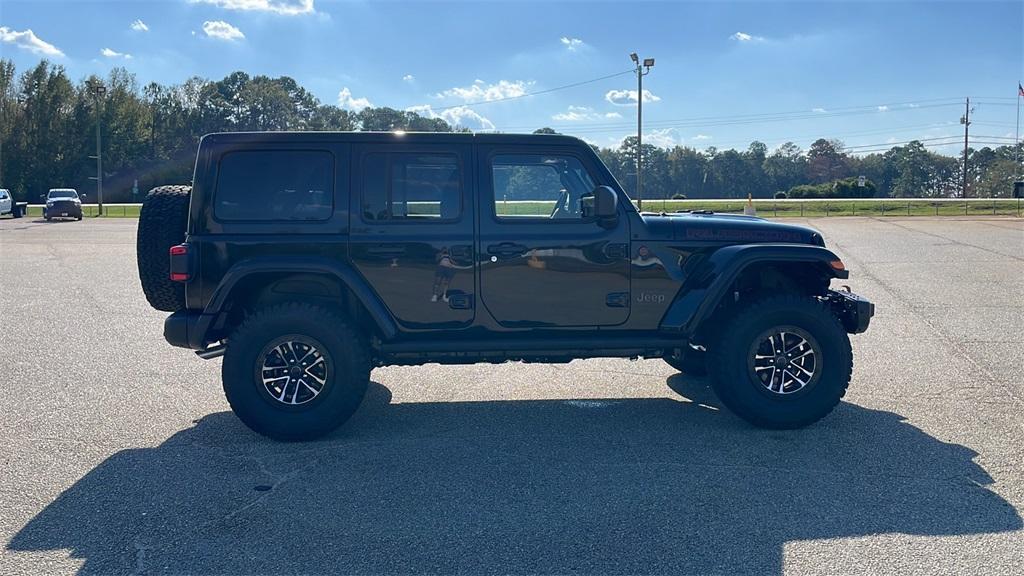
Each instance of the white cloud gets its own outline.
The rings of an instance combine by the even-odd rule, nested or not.
[[[33,53],[46,56],[63,57],[64,53],[55,46],[38,38],[30,28],[20,32],[6,27],[0,27],[0,42],[10,44]]]
[[[430,104],[413,106],[406,109],[407,111],[414,112],[429,118],[441,118],[453,126],[459,126],[473,130],[484,131],[494,131],[496,128],[492,121],[466,106],[459,106],[442,110],[439,113],[431,108]]]
[[[889,109],[889,107],[885,105],[881,105],[877,107],[877,110],[880,112],[887,112]]]
[[[131,30],[141,32],[149,32],[149,27],[140,19],[135,19],[130,25]]]
[[[591,107],[570,105],[566,112],[562,112],[554,115],[551,118],[556,121],[567,121],[572,122],[593,120],[622,118],[621,114],[617,112],[602,113],[596,112]]]
[[[468,102],[497,100],[525,95],[528,87],[534,82],[501,80],[495,84],[489,84],[477,78],[471,86],[465,87],[455,87],[436,94],[439,99],[449,97],[461,99]]]
[[[283,15],[298,15],[315,13],[314,0],[189,0],[190,3],[198,3],[209,4],[229,10],[270,12]]]
[[[406,82],[413,82],[415,81],[415,77],[411,74],[406,74],[406,75],[402,77],[402,80]]]
[[[643,143],[652,145],[661,148],[669,148],[681,144],[684,140],[677,129],[673,128],[665,128],[645,131],[643,137]],[[622,138],[623,142],[627,138],[636,135],[632,134]]]
[[[566,112],[559,113],[552,116],[552,120],[561,121],[582,121],[591,119],[596,116],[590,107],[570,105]]]
[[[621,106],[629,106],[636,105],[637,99],[637,91],[633,90],[610,90],[605,95],[605,100],[614,105]],[[643,92],[643,102],[647,103],[660,101],[662,99],[645,89]]]
[[[560,42],[570,51],[575,51],[580,48],[581,48],[587,45],[581,40],[582,39],[564,36],[560,38]]]
[[[236,27],[224,21],[205,21],[202,27],[203,31],[208,37],[223,40],[232,41],[245,38],[245,35]]]
[[[817,113],[826,113],[827,111],[826,109],[819,107],[817,107],[812,109],[812,112]]]
[[[920,106],[919,104],[911,103],[907,105],[909,106],[907,107],[912,108],[917,108]]]
[[[104,57],[109,58],[116,58],[131,59],[132,55],[130,54],[117,52],[109,48],[103,48],[100,52]]]
[[[729,37],[730,39],[741,42],[761,42],[765,40],[764,37],[752,35],[748,33],[742,32],[736,32]]]
[[[365,97],[359,98],[353,98],[350,89],[346,87],[338,93],[338,106],[342,108],[357,111],[373,106],[371,102]]]
[[[712,137],[708,135],[702,134],[698,134],[691,139],[696,140],[708,140],[712,139]]]

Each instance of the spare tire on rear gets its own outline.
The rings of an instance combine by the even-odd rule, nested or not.
[[[137,263],[141,284],[146,297],[152,307],[160,311],[174,312],[185,308],[184,284],[170,280],[170,266],[169,248],[185,241],[191,187],[182,185],[156,187],[148,193],[141,208],[137,234]]]

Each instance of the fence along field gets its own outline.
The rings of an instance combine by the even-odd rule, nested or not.
[[[753,199],[758,216],[766,218],[782,217],[897,216],[1024,216],[1024,204],[1021,199],[916,199],[875,198],[854,200],[836,199]],[[739,200],[708,200],[704,199],[686,200],[651,199],[643,201],[644,212],[672,212],[707,210],[718,213],[741,214],[747,202]],[[497,213],[503,216],[548,217],[554,206],[554,201],[517,200],[496,202]],[[141,203],[124,204],[104,204],[104,217],[138,217]],[[419,214],[439,214],[437,202],[415,202]],[[87,217],[98,216],[97,204],[83,204],[83,214]],[[30,205],[26,216],[42,217],[42,205]]]

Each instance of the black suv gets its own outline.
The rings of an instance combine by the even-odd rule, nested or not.
[[[843,264],[815,230],[748,217],[705,213],[639,213],[589,145],[573,137],[557,136],[397,133],[239,133],[207,135],[200,143],[193,186],[163,186],[150,192],[142,208],[138,232],[138,263],[142,286],[152,307],[171,312],[163,328],[167,342],[209,358],[223,355],[223,386],[233,410],[250,428],[278,440],[312,439],[333,430],[357,410],[374,366],[434,363],[562,362],[591,357],[661,358],[683,372],[707,373],[722,403],[757,427],[792,428],[808,425],[829,413],[845,394],[853,365],[848,333],[864,332],[874,311],[871,303],[847,291],[830,290],[831,279],[849,277]]]

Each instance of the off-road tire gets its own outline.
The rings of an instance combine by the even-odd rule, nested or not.
[[[357,410],[367,390],[371,368],[367,342],[359,331],[331,310],[306,303],[284,303],[265,308],[248,317],[229,337],[222,367],[223,386],[228,402],[241,421],[257,433],[280,441],[301,441],[315,439],[332,431],[349,419]],[[270,396],[260,377],[264,351],[275,339],[292,336],[311,339],[322,345],[331,369],[327,374],[326,383],[317,396],[307,403],[291,406]]]
[[[686,349],[679,355],[671,355],[663,357],[664,361],[676,370],[687,375],[700,376],[706,376],[708,372],[706,360],[706,353],[691,349]]]
[[[161,186],[153,189],[148,193],[141,208],[137,234],[137,264],[142,288],[149,303],[155,309],[168,312],[174,312],[185,308],[185,292],[183,283],[171,281],[169,277],[169,248],[185,241],[191,186]]]
[[[813,298],[787,295],[759,299],[737,309],[726,318],[708,351],[708,365],[712,387],[721,402],[735,414],[755,426],[773,429],[794,429],[810,425],[830,413],[846,393],[852,371],[852,352],[846,331],[827,305]],[[785,395],[768,391],[749,366],[748,357],[754,341],[767,331],[778,326],[791,326],[809,333],[820,348],[821,363],[814,371],[822,371],[814,383],[794,393]]]

